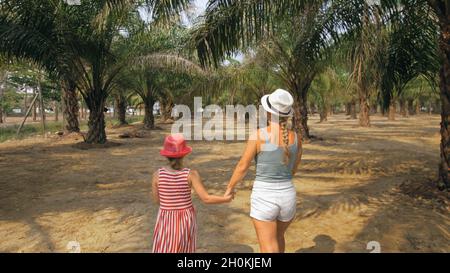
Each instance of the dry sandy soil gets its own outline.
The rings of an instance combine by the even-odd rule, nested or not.
[[[372,127],[367,129],[359,128],[356,120],[348,120],[344,115],[336,115],[320,125],[314,116],[310,121],[312,133],[323,138],[304,145],[304,156],[300,170],[295,179],[298,196],[297,216],[287,233],[287,252],[370,252],[366,249],[368,241],[379,241],[382,252],[450,252],[449,194],[435,190],[432,180],[436,177],[439,158],[439,117],[426,115],[404,118],[391,122],[382,117],[372,116]],[[151,173],[166,162],[158,153],[164,136],[169,130],[170,125],[159,125],[164,129],[152,131],[146,138],[119,139],[117,135],[134,127],[108,129],[109,139],[122,145],[105,149],[80,150],[73,145],[83,139],[77,137],[32,138],[19,141],[10,141],[0,144],[0,252],[67,252],[68,241],[79,241],[82,252],[151,252],[152,234],[157,208],[150,200]],[[203,205],[194,197],[199,223],[198,252],[258,252],[256,236],[249,216],[249,201],[254,173],[253,167],[246,179],[239,187],[234,202],[223,205]],[[227,182],[244,146],[244,142],[202,141],[190,142],[195,151],[186,159],[188,165],[199,170],[210,193],[222,194]]]

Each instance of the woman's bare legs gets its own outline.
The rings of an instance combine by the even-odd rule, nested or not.
[[[291,223],[292,221],[287,222],[277,221],[277,240],[280,254],[285,252],[285,238],[284,236],[286,231],[288,227]]]
[[[261,253],[277,253],[280,251],[277,238],[277,221],[262,221],[252,218],[257,235],[260,247]]]

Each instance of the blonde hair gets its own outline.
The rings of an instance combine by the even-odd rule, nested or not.
[[[168,156],[167,160],[168,159],[170,167],[175,170],[179,170],[183,169],[183,160],[182,162],[183,158],[182,157],[180,158],[169,158]]]
[[[279,123],[282,129],[283,144],[284,152],[284,160],[283,160],[285,165],[289,165],[290,153],[288,146],[289,144],[289,130],[287,125],[288,123],[288,118],[286,117],[280,117],[280,119]]]

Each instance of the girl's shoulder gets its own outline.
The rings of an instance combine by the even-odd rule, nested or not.
[[[188,170],[189,176],[199,176],[199,172],[195,169],[193,169],[185,168]]]
[[[188,173],[192,171],[191,169],[186,167],[179,170],[175,170],[165,167],[160,167],[155,173],[175,174],[184,173]]]

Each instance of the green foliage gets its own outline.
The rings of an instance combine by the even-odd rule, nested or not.
[[[0,126],[0,142],[5,142],[3,141],[14,139],[21,139],[37,135],[42,135],[42,128],[40,123],[29,123],[24,125],[21,131],[19,136],[16,135],[19,125],[14,125]],[[46,132],[54,133],[63,129],[63,125],[62,121],[57,122],[53,121],[46,121]],[[87,126],[86,121],[81,124],[81,130],[86,130]]]
[[[309,93],[309,97],[311,101],[318,105],[320,110],[324,109],[327,110],[332,106],[336,106],[342,104],[346,102],[347,82],[347,77],[343,74],[337,74],[340,72],[330,67],[322,73],[317,76],[314,80],[311,85],[311,92]]]
[[[22,98],[22,96],[16,92],[16,90],[12,88],[8,87],[3,90],[2,94],[0,94],[0,109],[7,113],[11,111],[13,108],[17,108],[20,107],[19,104]]]
[[[402,17],[397,15],[390,26],[389,32],[388,42],[383,55],[386,56],[382,66],[381,93],[384,107],[388,107],[391,100],[401,96],[406,85],[413,79],[421,75],[431,83],[436,82],[436,77],[439,67],[438,44],[438,27],[433,16],[432,10],[425,1],[409,0],[401,1],[401,6],[396,7],[396,11],[402,14]]]
[[[439,97],[439,92],[435,82],[438,80],[431,81],[424,76],[420,76],[413,79],[406,84],[402,93],[401,96],[406,99],[412,99],[418,102],[423,102],[436,101]]]

